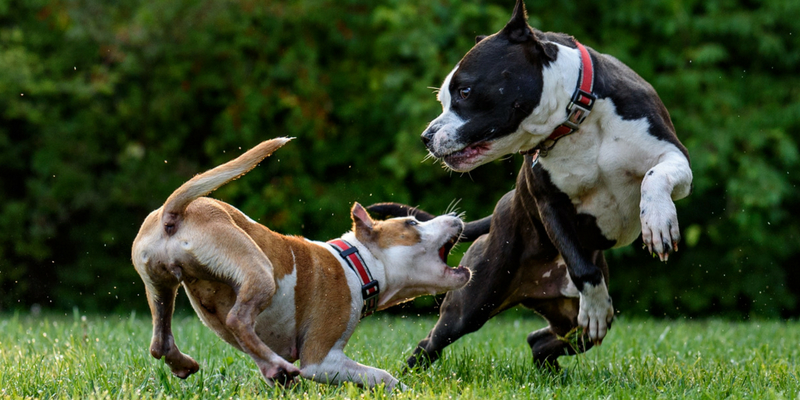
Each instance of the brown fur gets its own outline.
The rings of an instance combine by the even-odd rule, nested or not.
[[[299,352],[301,365],[314,364],[321,362],[328,352],[341,337],[346,329],[350,313],[351,294],[347,284],[344,272],[335,256],[324,249],[317,247],[307,254],[297,256],[299,265],[302,257],[308,257],[302,264],[313,265],[313,268],[302,269],[298,270],[298,287],[303,281],[303,289],[295,292],[297,311],[296,318],[298,331],[301,336],[299,340]]]
[[[390,220],[379,223],[376,223],[374,230],[377,237],[378,246],[383,249],[395,246],[410,246],[418,243],[422,240],[419,231],[410,227],[404,220]]]

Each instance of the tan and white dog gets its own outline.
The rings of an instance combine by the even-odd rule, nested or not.
[[[371,387],[383,383],[391,390],[399,381],[385,371],[362,365],[348,358],[342,351],[362,316],[362,308],[375,299],[362,299],[362,292],[374,294],[380,288],[374,308],[383,309],[420,295],[438,293],[462,287],[469,281],[470,271],[464,267],[450,268],[443,260],[463,229],[462,220],[453,215],[445,215],[426,222],[418,222],[413,216],[374,222],[358,202],[352,208],[353,229],[335,243],[344,241],[354,247],[344,255],[329,243],[278,234],[257,223],[229,204],[203,196],[247,172],[290,139],[278,138],[261,143],[238,158],[195,177],[176,190],[162,207],[152,212],[145,220],[133,244],[132,255],[133,264],[144,282],[153,320],[153,335],[150,350],[153,357],[165,360],[175,375],[183,379],[199,370],[198,362],[178,350],[171,331],[171,322],[177,290],[182,283],[194,309],[203,322],[226,342],[251,356],[269,384],[290,382],[297,375],[319,382],[336,384],[347,381]],[[356,250],[375,282],[367,289],[349,260]],[[292,363],[300,360],[299,368]]]

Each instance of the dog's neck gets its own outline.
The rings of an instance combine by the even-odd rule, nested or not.
[[[356,248],[364,261],[374,280],[377,280],[380,288],[377,310],[381,310],[402,302],[414,296],[412,295],[406,295],[407,288],[405,283],[397,279],[392,274],[387,272],[387,264],[373,253],[381,250],[375,246],[369,246],[358,239],[354,233],[351,231],[343,235],[341,239],[346,241]],[[348,274],[354,274],[343,258],[337,257]],[[356,295],[361,296],[360,290],[358,290]]]
[[[349,243],[357,249],[364,262],[372,275],[373,279],[378,281],[380,292],[378,299],[378,310],[384,309],[386,304],[388,304],[392,296],[397,293],[395,281],[393,283],[386,272],[386,265],[380,258],[375,256],[371,247],[360,241],[352,231],[349,231],[340,238]],[[344,259],[338,257],[341,264],[348,274],[354,274]],[[356,295],[361,296],[360,290],[358,290]]]
[[[531,135],[529,141],[520,150],[526,150],[534,147],[549,137],[557,127],[567,119],[567,106],[571,99],[574,92],[580,76],[581,61],[580,50],[551,42],[547,45],[554,45],[558,47],[558,56],[556,60],[542,70],[543,82],[542,95],[539,104],[528,117],[524,119],[520,125],[520,129]]]

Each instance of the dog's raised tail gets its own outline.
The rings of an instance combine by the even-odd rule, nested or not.
[[[227,183],[240,177],[252,169],[265,158],[292,139],[283,137],[264,141],[235,159],[196,176],[182,185],[169,196],[163,207],[162,222],[168,234],[174,233],[178,221],[188,205],[196,199],[208,194]]]

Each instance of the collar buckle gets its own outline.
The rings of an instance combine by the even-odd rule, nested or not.
[[[574,130],[578,130],[581,124],[588,116],[592,110],[597,97],[593,94],[585,91],[581,89],[577,89],[574,93],[570,102],[567,106],[568,113],[567,120],[562,124]]]
[[[361,290],[363,302],[362,313],[362,318],[371,315],[377,308],[377,304],[380,291],[378,280],[374,280],[364,285],[363,284]]]

